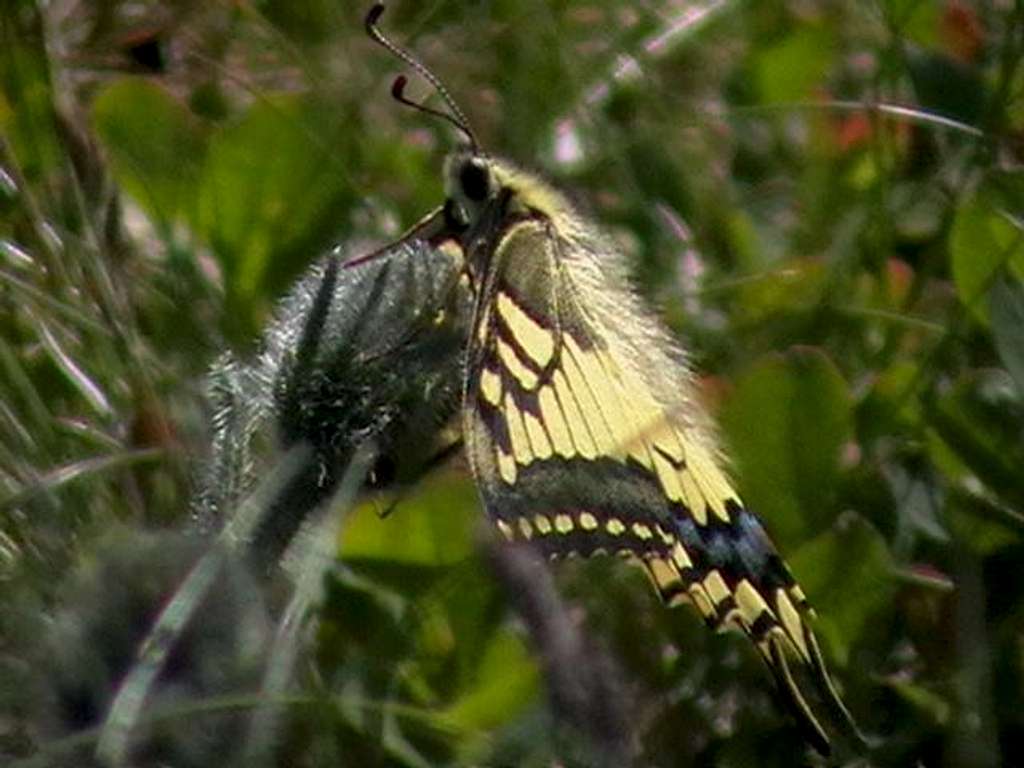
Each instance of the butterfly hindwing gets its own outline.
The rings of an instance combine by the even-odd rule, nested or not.
[[[830,706],[845,714],[828,678],[814,637],[806,621],[811,609],[755,516],[745,509],[722,468],[709,428],[669,394],[673,387],[689,387],[689,373],[658,335],[635,330],[637,322],[657,326],[628,290],[601,280],[602,240],[577,242],[537,210],[491,234],[468,353],[464,431],[468,452],[487,510],[507,539],[527,540],[551,557],[617,552],[640,560],[666,603],[691,602],[713,629],[733,627],[750,636],[817,746],[827,748],[827,740],[790,667],[790,658],[811,674]]]

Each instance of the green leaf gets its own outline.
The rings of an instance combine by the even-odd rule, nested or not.
[[[1017,386],[1019,393],[1024,397],[1024,283],[1005,272],[999,274],[989,290],[989,307],[993,333],[996,347],[1003,362]]]
[[[997,494],[1016,509],[1024,508],[1024,484],[1021,480],[1021,468],[1024,464],[1024,450],[1020,438],[1021,413],[1019,404],[1008,398],[1005,376],[999,374],[998,381],[983,371],[962,376],[950,392],[939,399],[926,403],[926,414],[929,425],[941,441],[941,446],[957,459],[992,492]],[[933,446],[928,447],[938,465],[951,474],[949,459],[937,453]]]
[[[324,42],[339,26],[351,22],[351,16],[344,5],[328,0],[265,0],[261,9],[268,19],[290,37],[303,44],[316,44]]]
[[[825,27],[804,27],[797,30],[772,46],[766,47],[759,52],[755,61],[755,76],[762,101],[768,103],[797,101],[807,98],[828,72],[836,55],[835,37],[831,30]]]
[[[344,524],[341,535],[341,556],[346,560],[354,559],[379,560],[394,564],[435,567],[451,565],[466,560],[474,553],[472,537],[474,527],[480,520],[477,491],[471,482],[464,478],[445,475],[427,480],[412,498],[402,499],[392,511],[380,503],[367,503],[353,510]],[[386,518],[380,514],[387,511]]]
[[[875,528],[860,516],[851,514],[843,517],[839,524],[799,549],[787,559],[814,604],[821,609],[817,624],[839,663],[846,665],[851,648],[885,606],[890,605],[896,587],[892,559],[885,541]]]
[[[1024,232],[1004,211],[999,209],[988,195],[981,194],[961,204],[957,211],[950,236],[951,268],[953,278],[960,300],[981,323],[989,323],[986,293],[1001,269],[1008,268],[1017,275],[1024,275]]]
[[[107,151],[115,177],[121,187],[153,217],[166,235],[174,222],[186,214],[195,193],[195,187],[204,152],[204,135],[185,106],[159,87],[147,81],[135,79],[124,79],[110,84],[95,98],[92,114],[94,126]]]
[[[953,718],[954,708],[946,695],[938,693],[922,685],[893,677],[882,681],[915,709],[925,715],[930,722],[943,727],[947,726]]]
[[[2,43],[5,55],[0,56],[0,135],[8,141],[26,179],[36,180],[53,171],[63,159],[61,155],[62,147],[58,136],[53,103],[53,91],[50,80],[45,42],[41,36],[21,35],[14,25],[3,29]],[[36,8],[33,15],[42,11]]]
[[[486,654],[496,632],[505,620],[507,601],[489,568],[479,559],[475,558],[452,568],[441,577],[431,589],[418,600],[418,611],[423,620],[417,632],[417,646],[422,654],[437,659],[446,658],[443,668],[435,677],[435,689],[446,690],[455,687],[462,689],[476,684],[482,657]]]
[[[946,509],[950,527],[958,541],[965,543],[975,554],[988,555],[1017,544],[1024,538],[1024,516],[1015,510],[999,506],[975,494],[962,491],[949,494]]]
[[[883,8],[887,17],[899,31],[901,37],[918,43],[931,45],[936,42],[942,8],[940,4],[927,2],[919,0],[884,0],[879,5]]]
[[[864,442],[877,439],[900,429],[906,430],[915,429],[920,422],[920,407],[918,399],[908,396],[921,374],[919,361],[909,359],[897,359],[888,367],[877,373],[870,389],[858,409],[858,434]]]
[[[769,319],[806,312],[819,304],[826,286],[827,274],[825,266],[820,260],[806,258],[790,260],[784,268],[763,279],[753,279],[741,289],[736,317],[745,326],[759,326]]]
[[[228,319],[234,329],[247,338],[255,332],[271,298],[291,282],[332,238],[336,237],[354,199],[352,186],[345,171],[348,146],[330,134],[341,120],[326,107],[312,100],[282,98],[258,103],[238,122],[223,129],[211,141],[197,192],[196,228],[210,244],[224,272]]]
[[[534,702],[539,689],[539,673],[536,664],[518,634],[505,630],[495,634],[488,646],[477,671],[476,684],[468,690],[449,708],[444,717],[446,723],[462,731],[484,731],[506,724]]]
[[[844,381],[831,361],[820,351],[802,347],[785,355],[766,358],[740,379],[722,414],[722,422],[737,460],[740,483],[745,492],[748,504],[764,518],[773,534],[786,549],[825,529],[836,516],[835,498],[841,448],[852,436],[851,398]]]

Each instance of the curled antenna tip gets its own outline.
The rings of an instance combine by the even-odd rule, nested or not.
[[[376,26],[385,9],[385,2],[375,2],[366,15],[364,23],[367,30],[372,33]]]
[[[471,145],[476,149],[478,144],[471,130],[467,119],[439,78],[413,55],[393,42],[381,32],[377,24],[385,9],[385,3],[379,0],[369,10],[365,19],[365,26],[368,36],[410,66],[430,83],[441,97],[449,111],[444,112],[413,102],[404,96],[404,89],[407,81],[404,76],[397,77],[392,86],[392,96],[398,101],[422,112],[434,115],[445,120],[453,125],[469,139]]]
[[[393,83],[391,90],[391,94],[394,99],[400,102],[405,102],[404,90],[408,82],[407,78],[403,75],[397,75]]]

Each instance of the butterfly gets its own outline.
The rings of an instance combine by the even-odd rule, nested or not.
[[[385,6],[378,2],[365,18],[369,35],[424,76],[441,95],[449,111],[436,110],[404,97],[405,77],[397,77],[392,93],[399,101],[452,122],[467,138],[470,145],[450,156],[445,167],[446,202],[412,231],[428,242],[454,242],[461,250],[474,301],[465,352],[461,422],[466,455],[488,514],[507,540],[528,542],[551,558],[617,553],[639,562],[665,604],[692,604],[712,630],[735,629],[749,637],[812,745],[828,754],[830,741],[812,701],[827,710],[831,719],[857,729],[833,685],[811,625],[815,613],[756,516],[742,500],[728,474],[713,424],[700,403],[685,351],[631,287],[621,249],[551,184],[507,161],[483,153],[454,99],[430,70],[382,34],[377,25]]]

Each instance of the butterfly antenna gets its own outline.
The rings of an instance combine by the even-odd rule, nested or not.
[[[448,112],[441,111],[413,101],[403,94],[408,80],[403,76],[397,77],[392,87],[392,96],[401,103],[422,112],[436,116],[449,122],[467,137],[474,151],[478,151],[479,146],[475,136],[469,126],[468,120],[450,93],[438,77],[412,54],[396,44],[383,34],[377,25],[385,9],[385,2],[377,2],[371,7],[365,19],[365,28],[369,37],[407,64],[431,84],[447,106]]]

